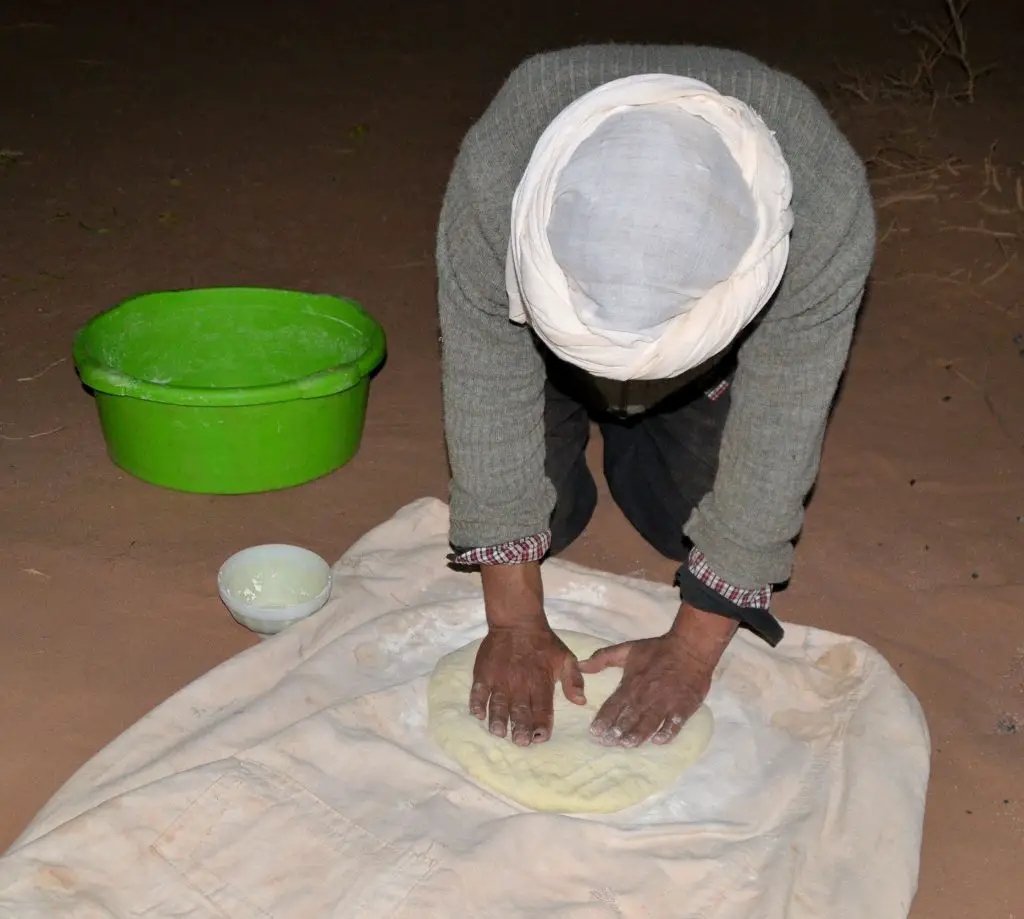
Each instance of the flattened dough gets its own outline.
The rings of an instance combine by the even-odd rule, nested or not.
[[[711,710],[703,705],[671,743],[664,745],[645,744],[633,749],[603,747],[591,737],[589,727],[599,708],[618,685],[623,671],[613,668],[596,675],[585,675],[587,704],[579,707],[565,699],[560,687],[556,687],[553,736],[545,743],[524,748],[490,734],[483,722],[468,713],[468,701],[475,657],[481,642],[477,640],[441,658],[428,683],[428,731],[432,741],[478,783],[535,811],[602,814],[620,811],[670,787],[707,749],[715,727]],[[593,636],[561,630],[557,633],[581,661],[609,643]]]

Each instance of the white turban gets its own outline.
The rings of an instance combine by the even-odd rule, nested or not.
[[[748,106],[690,78],[653,74],[612,81],[581,97],[556,117],[538,141],[513,200],[506,278],[512,322],[527,322],[556,355],[594,375],[616,380],[663,379],[680,375],[722,352],[761,310],[780,284],[789,252],[791,181],[789,170],[773,134]]]

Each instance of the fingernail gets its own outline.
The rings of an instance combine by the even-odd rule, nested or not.
[[[617,727],[613,727],[604,733],[602,739],[602,743],[609,746],[617,745],[622,735],[622,730]]]

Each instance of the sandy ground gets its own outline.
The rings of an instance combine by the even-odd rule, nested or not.
[[[973,61],[1000,67],[979,81],[970,106],[902,90],[883,75],[913,72],[915,43],[892,30],[900,14],[847,1],[831,5],[782,0],[769,9],[745,0],[707,10],[650,2],[520,2],[510,7],[437,1],[396,5],[307,3],[260,5],[141,4],[5,3],[0,14],[0,304],[0,605],[4,625],[0,651],[0,849],[11,841],[48,797],[85,759],[169,694],[255,640],[228,617],[215,594],[215,570],[232,550],[266,540],[294,541],[335,559],[362,533],[417,496],[446,496],[436,345],[432,235],[442,189],[458,140],[510,68],[531,50],[596,39],[718,43],[748,49],[799,75],[824,94],[873,169],[882,237],[875,276],[799,550],[795,578],[776,603],[781,617],[858,635],[884,652],[921,699],[933,732],[934,762],[916,917],[1006,919],[1024,915],[1024,394],[1021,234],[1024,230],[1021,37],[1014,0],[980,0],[966,18]],[[232,498],[177,495],[128,478],[109,463],[91,399],[78,385],[69,357],[70,337],[88,317],[137,292],[182,286],[250,283],[338,292],[362,300],[388,328],[391,360],[374,385],[363,450],[349,466],[324,480],[283,493]],[[672,571],[629,530],[605,493],[595,521],[570,558],[610,570],[667,579]],[[940,3],[921,0],[907,16],[941,15]],[[955,67],[941,67],[938,84],[964,85]]]

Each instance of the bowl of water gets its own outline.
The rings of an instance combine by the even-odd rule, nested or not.
[[[319,611],[329,600],[332,587],[332,569],[322,557],[302,547],[285,544],[265,544],[247,548],[236,553],[225,561],[218,574],[218,590],[222,600],[234,619],[242,625],[261,635],[273,635]]]

